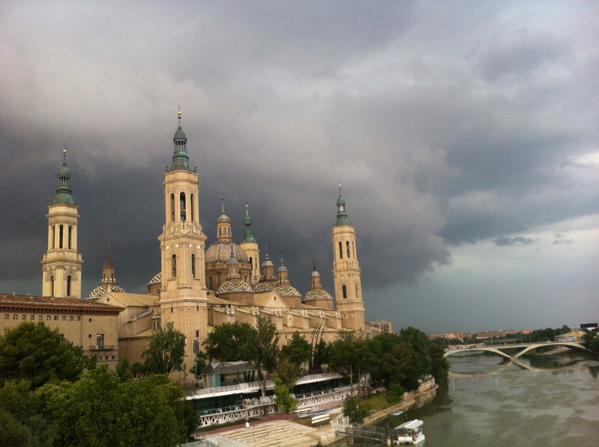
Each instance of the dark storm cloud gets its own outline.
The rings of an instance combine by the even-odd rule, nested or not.
[[[240,238],[243,202],[249,202],[260,244],[268,243],[271,257],[285,256],[293,282],[306,288],[313,258],[324,275],[330,275],[330,228],[335,216],[336,182],[342,180],[349,210],[359,232],[359,248],[366,288],[414,281],[423,273],[450,261],[449,245],[525,231],[531,227],[599,211],[599,192],[594,178],[581,176],[569,168],[583,153],[597,149],[596,73],[599,66],[598,43],[584,3],[496,3],[358,2],[270,2],[136,3],[4,2],[0,7],[0,156],[4,172],[0,179],[0,285],[39,292],[39,261],[46,244],[45,208],[52,197],[62,144],[69,145],[73,187],[81,209],[81,248],[85,261],[85,289],[96,284],[108,240],[124,287],[139,291],[160,267],[157,237],[163,221],[161,176],[170,156],[177,103],[182,105],[191,158],[201,175],[201,219],[210,242],[214,240],[214,224],[222,195]],[[561,17],[561,32],[554,25],[555,16]]]
[[[500,236],[493,241],[495,245],[500,246],[510,246],[525,245],[529,245],[535,242],[535,239],[522,236],[514,236],[510,237],[506,236]]]

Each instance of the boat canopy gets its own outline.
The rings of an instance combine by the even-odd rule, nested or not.
[[[423,426],[423,421],[421,420],[415,419],[410,421],[409,421],[402,424],[396,427],[395,426],[395,430],[407,429],[408,430],[414,430],[418,429]]]

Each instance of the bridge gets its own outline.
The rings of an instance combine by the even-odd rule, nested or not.
[[[477,352],[488,352],[496,354],[525,369],[530,369],[530,367],[521,362],[518,361],[518,359],[529,352],[540,348],[549,347],[564,347],[570,349],[591,352],[583,344],[576,342],[561,342],[544,342],[528,343],[497,345],[484,345],[453,349],[449,349],[445,352],[444,357],[449,357],[460,353]],[[515,349],[520,349],[514,356],[504,351],[508,350],[512,350]]]

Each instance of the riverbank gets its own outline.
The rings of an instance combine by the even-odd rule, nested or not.
[[[433,378],[431,378],[422,382],[417,390],[404,393],[401,401],[378,411],[368,416],[364,419],[363,426],[371,426],[384,419],[393,413],[400,411],[406,411],[414,407],[420,407],[432,401],[435,397],[437,392],[438,386]]]

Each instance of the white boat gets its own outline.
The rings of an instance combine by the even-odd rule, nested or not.
[[[397,437],[394,443],[397,445],[419,445],[425,442],[425,436],[422,431],[423,421],[421,420],[415,419],[404,423],[398,426],[394,429],[397,433]]]

